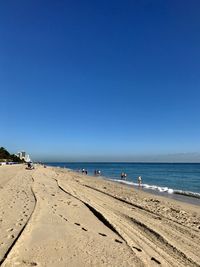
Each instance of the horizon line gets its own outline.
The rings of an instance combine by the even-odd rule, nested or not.
[[[200,164],[200,160],[199,162],[191,162],[193,161],[189,162],[180,161],[176,162],[178,161],[171,162],[173,161],[167,162],[169,161],[157,161],[159,162],[155,161],[39,161],[37,162],[50,163],[140,163],[138,164],[143,163],[148,163],[146,164],[150,163],[150,164],[154,163],[159,164],[159,163],[172,164]]]

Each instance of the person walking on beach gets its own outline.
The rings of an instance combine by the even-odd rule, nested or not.
[[[138,182],[139,188],[141,185],[142,181],[142,177],[140,175],[138,178]]]

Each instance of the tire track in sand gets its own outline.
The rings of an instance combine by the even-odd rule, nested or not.
[[[36,198],[32,188],[33,180],[32,175],[28,174],[24,172],[19,173],[15,178],[8,182],[6,186],[2,189],[1,196],[1,206],[2,212],[1,227],[1,231],[0,235],[1,239],[0,250],[0,267],[6,259],[20,237],[31,218],[36,206]],[[8,203],[4,203],[4,195],[10,195],[10,199],[8,196],[7,199]],[[22,211],[19,213],[19,209]]]
[[[162,233],[158,236],[167,235],[169,240],[171,240],[172,241],[167,243],[172,243],[175,239],[177,244],[172,246],[173,248],[178,246],[178,240],[182,245],[184,242],[185,250],[189,256],[190,253],[192,258],[196,259],[195,260],[195,261],[199,261],[199,252],[198,250],[190,249],[192,248],[199,247],[200,238],[199,231],[190,228],[182,225],[173,220],[166,218],[165,216],[159,215],[144,208],[144,209],[136,204],[127,201],[95,188],[86,185],[82,185],[84,186],[98,192],[102,193],[115,199],[118,200],[123,203],[125,203],[128,205],[123,205],[123,209],[127,208],[127,214],[129,214],[131,208],[131,212],[135,215],[134,218],[140,218],[140,222],[142,222],[146,220],[144,219],[148,217],[149,230],[150,229],[158,228],[157,226],[159,226],[159,231]],[[127,218],[132,219],[134,219],[129,216],[126,216]],[[181,255],[183,256],[182,252],[180,251]],[[166,230],[167,228],[167,232],[166,234]],[[175,250],[174,248],[173,251]]]
[[[51,176],[51,172],[47,170],[47,177],[44,171],[38,170],[37,174],[34,176],[35,180],[33,189],[37,199],[36,209],[31,219],[31,221],[25,229],[19,240],[9,255],[3,266],[10,266],[14,265],[25,266],[46,266],[50,267],[59,266],[110,266],[114,262],[118,262],[112,266],[142,266],[142,264],[138,265],[136,260],[132,259],[132,253],[127,244],[116,235],[97,220],[80,200],[63,192],[57,185],[56,181]],[[125,263],[123,257],[125,257]]]
[[[57,180],[59,185],[65,192],[70,194],[84,202],[87,205],[91,206],[105,217],[109,222],[123,238],[131,248],[147,266],[154,266],[155,264],[165,266],[199,266],[199,264],[195,262],[191,259],[186,256],[182,251],[180,251],[167,240],[166,241],[165,237],[158,233],[157,236],[159,236],[158,241],[159,242],[155,242],[155,231],[145,224],[147,230],[145,235],[141,230],[142,222],[134,223],[134,228],[130,223],[130,218],[125,218],[127,217],[120,215],[121,211],[118,210],[112,206],[108,207],[109,199],[108,197],[104,203],[103,203],[101,199],[101,192],[98,199],[98,193],[93,190],[87,190],[87,194],[80,193],[84,190],[82,186],[79,191],[77,182],[75,188],[71,187],[72,183],[70,183],[70,187],[64,184]],[[115,207],[117,207],[118,205],[117,201]],[[91,199],[94,201],[91,203]],[[138,225],[140,224],[140,230]],[[89,197],[92,195],[92,198]]]

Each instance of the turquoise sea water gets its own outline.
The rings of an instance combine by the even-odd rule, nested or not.
[[[48,165],[60,167],[67,168],[77,171],[83,168],[87,170],[89,175],[94,175],[94,169],[101,170],[102,176],[108,179],[111,179],[117,182],[122,182],[131,185],[137,186],[137,178],[140,174],[142,177],[142,185],[144,189],[160,193],[171,194],[175,194],[186,195],[197,198],[200,198],[200,163],[80,163],[56,163],[52,162],[46,164]],[[121,181],[120,176],[121,172],[127,172],[127,181]]]

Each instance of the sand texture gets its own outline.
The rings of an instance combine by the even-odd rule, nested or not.
[[[0,262],[2,267],[23,266],[45,266],[49,267],[56,266],[60,267],[65,266],[165,266],[200,266],[200,211],[199,206],[187,204],[157,196],[151,195],[139,190],[99,178],[90,177],[64,169],[38,166],[33,170],[26,170],[24,165],[18,166],[0,166]]]

